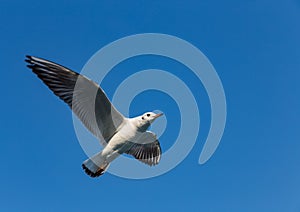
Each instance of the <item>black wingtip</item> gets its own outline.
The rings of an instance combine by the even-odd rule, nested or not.
[[[34,64],[34,58],[33,57],[29,55],[25,55],[25,62],[30,64]]]
[[[25,55],[26,58],[25,61],[31,61],[32,64],[34,62],[37,61],[37,59],[39,59],[38,57],[33,56],[29,55]],[[40,59],[44,60],[46,60],[41,58]],[[49,62],[50,62],[50,61],[49,60]]]
[[[25,62],[30,63],[28,64],[33,64],[32,60],[26,59],[25,58]]]
[[[28,60],[30,61],[33,60],[33,57],[29,55],[25,55],[26,58],[25,61]]]

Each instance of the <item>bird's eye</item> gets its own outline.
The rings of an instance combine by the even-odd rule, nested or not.
[[[147,114],[147,117],[151,116],[149,115],[151,114]]]

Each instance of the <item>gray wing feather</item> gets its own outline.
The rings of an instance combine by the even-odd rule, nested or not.
[[[138,140],[134,142],[130,142],[131,144],[131,148],[124,153],[129,154],[133,156],[138,160],[142,162],[151,166],[156,165],[159,163],[161,156],[161,149],[159,141],[157,139],[155,134],[149,131],[146,131]]]
[[[39,58],[30,56],[26,56],[28,59],[25,61],[29,63],[28,67],[45,83],[52,92],[69,105],[69,106],[86,127],[89,130],[97,137],[101,140],[104,146],[116,132],[117,128],[121,125],[124,120],[123,115],[119,113],[111,103],[104,92],[96,83],[82,75],[79,74],[67,68],[53,62]]]

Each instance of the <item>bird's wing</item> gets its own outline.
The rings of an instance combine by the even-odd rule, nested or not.
[[[133,156],[140,161],[151,166],[156,165],[159,163],[161,156],[161,149],[159,141],[158,141],[156,136],[153,132],[147,131],[146,130],[139,138],[139,139],[134,142],[131,142],[132,147],[128,150],[125,153]]]
[[[116,110],[109,100],[104,92],[96,83],[82,75],[60,65],[40,58],[30,56],[26,56],[26,60],[29,64],[28,66],[53,92],[56,95],[65,102],[66,102],[73,111],[86,127],[89,130],[105,145],[116,132],[117,128],[121,125],[124,120],[123,115]]]

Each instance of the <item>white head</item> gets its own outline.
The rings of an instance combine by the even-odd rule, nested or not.
[[[156,114],[152,112],[147,112],[145,113],[141,116],[140,117],[143,123],[144,122],[150,122],[150,124],[157,118],[163,115],[163,113]]]
[[[142,115],[134,118],[133,119],[133,120],[136,126],[140,132],[145,132],[155,119],[163,115],[163,113],[157,114],[156,114],[152,112],[147,112]]]

